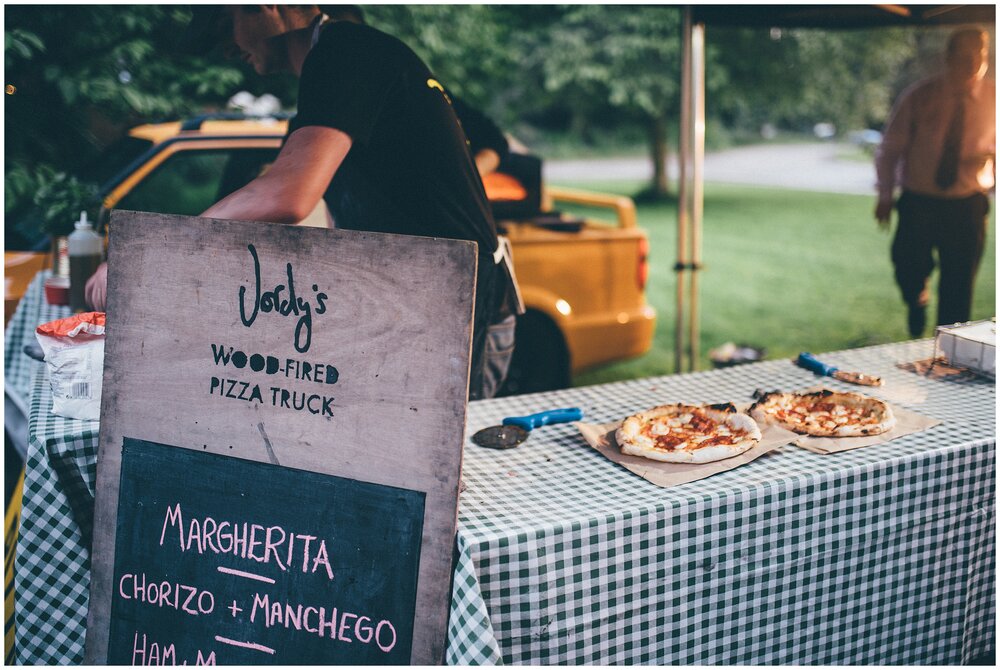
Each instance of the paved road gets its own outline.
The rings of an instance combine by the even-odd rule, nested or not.
[[[705,161],[705,182],[744,184],[827,192],[874,195],[875,174],[871,162],[842,158],[846,154],[856,154],[857,150],[850,145],[835,143],[805,143],[807,144],[763,145],[731,149],[707,154]],[[563,161],[546,161],[543,168],[546,180],[557,181],[632,179],[650,179],[652,172],[649,160],[642,158],[602,159]],[[670,167],[670,177],[675,178],[678,173],[676,164]]]

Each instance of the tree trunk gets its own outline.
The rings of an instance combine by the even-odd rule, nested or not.
[[[670,190],[667,168],[668,148],[666,118],[658,115],[651,120],[651,155],[653,163],[653,178],[650,187],[651,192],[657,196],[669,196]]]
[[[587,115],[580,110],[584,109],[583,105],[575,105],[571,114],[569,126],[570,135],[579,141],[585,143],[588,141],[588,122]]]

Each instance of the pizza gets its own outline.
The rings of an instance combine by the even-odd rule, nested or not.
[[[707,463],[736,456],[755,446],[761,440],[761,432],[755,421],[747,415],[738,413],[732,404],[702,405],[675,404],[657,407],[626,418],[614,434],[622,453],[664,462],[677,463]]]
[[[749,410],[752,417],[760,422],[772,422],[800,434],[828,437],[852,437],[876,435],[887,432],[895,426],[895,418],[889,406],[883,401],[857,393],[822,390],[822,391],[798,393],[790,392],[773,392],[764,394]]]

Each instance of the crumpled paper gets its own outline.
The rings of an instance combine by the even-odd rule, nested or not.
[[[85,420],[99,420],[103,378],[105,331],[105,312],[88,312],[43,324],[36,329],[36,337],[45,355],[53,401],[52,413],[67,418]]]
[[[704,464],[676,463],[667,463],[630,455],[623,454],[615,440],[615,432],[622,422],[615,422],[601,425],[581,423],[576,424],[587,444],[613,462],[618,464],[646,480],[660,487],[671,487],[700,480],[719,473],[734,469],[794,441],[798,437],[795,433],[776,426],[761,426],[762,439],[757,445],[738,456]]]

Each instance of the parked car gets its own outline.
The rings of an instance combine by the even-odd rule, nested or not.
[[[535,188],[529,183],[522,203],[501,192],[493,202],[499,229],[511,238],[516,272],[528,311],[517,322],[517,343],[505,395],[567,387],[574,372],[645,353],[651,345],[656,315],[645,299],[648,243],[646,233],[636,226],[634,203],[628,198],[541,186],[539,166]],[[100,186],[103,223],[112,208],[194,216],[256,177],[276,158],[288,121],[278,118],[244,118],[237,115],[216,115],[134,127],[120,144],[109,150],[105,172],[113,175]],[[5,324],[34,274],[51,264],[51,254],[40,250],[45,242],[8,236],[5,252]],[[552,212],[555,204],[576,204],[601,208],[613,216],[613,222],[576,218]],[[323,202],[301,225],[328,226],[332,222]]]

